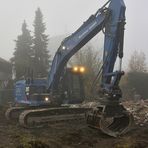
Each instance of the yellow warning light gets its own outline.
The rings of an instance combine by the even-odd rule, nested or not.
[[[78,71],[78,67],[74,66],[76,67],[73,67],[73,71],[76,72]]]
[[[83,73],[85,72],[85,68],[84,67],[80,67],[80,72]]]

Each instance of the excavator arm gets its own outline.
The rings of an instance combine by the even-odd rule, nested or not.
[[[102,80],[102,87],[106,93],[111,94],[111,97],[117,98],[119,98],[115,96],[120,94],[118,93],[117,95],[116,92],[121,92],[116,90],[119,89],[118,85],[120,81],[121,77],[121,76],[125,73],[121,71],[121,66],[123,54],[124,31],[125,19],[125,10],[126,8],[124,3],[123,0],[113,0],[110,2],[109,9],[111,13],[111,16],[107,23],[105,27],[105,36],[104,47],[103,66],[103,70],[102,75],[103,73]],[[120,64],[119,69],[118,71],[113,72],[117,56],[118,56],[120,60]],[[122,95],[121,93],[120,95]]]
[[[91,15],[87,21],[83,23],[83,25],[74,33],[70,36],[64,39],[57,51],[53,59],[51,68],[49,73],[48,80],[48,89],[51,93],[52,92],[56,90],[62,73],[66,64],[71,57],[79,50],[90,40],[99,32],[100,32],[108,20],[109,16],[109,12],[108,9],[105,8],[105,5],[100,9],[93,15]]]
[[[119,84],[121,78],[124,73],[121,69],[122,60],[123,54],[124,32],[125,18],[125,12],[126,8],[123,0],[110,0],[110,3],[108,8],[110,13],[110,16],[108,20],[105,25],[105,29],[104,33],[105,35],[104,46],[103,63],[102,70],[101,89],[100,93],[104,95],[99,99],[100,104],[86,115],[87,119],[87,122],[89,126],[97,129],[100,129],[105,133],[111,136],[116,137],[127,132],[131,127],[133,123],[133,118],[132,114],[127,111],[124,107],[121,102],[122,93]],[[114,70],[117,57],[119,57],[119,70],[115,71]]]
[[[66,38],[61,44],[56,53],[53,60],[50,72],[48,78],[48,89],[51,94],[54,95],[54,91],[56,91],[61,76],[65,66],[70,58],[83,46],[98,33],[102,30],[104,30],[104,47],[103,62],[102,71],[101,88],[101,92],[103,97],[99,100],[100,104],[94,109],[86,114],[87,122],[89,126],[94,128],[101,129],[105,133],[111,136],[115,137],[124,133],[128,131],[131,126],[133,121],[133,117],[123,106],[120,101],[122,94],[119,84],[121,78],[124,73],[121,69],[121,66],[123,54],[124,33],[125,17],[125,12],[126,8],[123,0],[110,0],[93,15],[91,15],[87,21],[83,23],[83,25],[75,32],[70,36]],[[120,60],[120,67],[118,71],[114,71],[115,63],[118,56]]]
[[[117,56],[122,60],[123,54],[123,42],[124,36],[125,14],[125,10],[126,8],[124,3],[123,0],[109,0],[109,1],[93,15],[91,15],[87,21],[76,31],[70,36],[64,39],[57,51],[53,59],[50,71],[48,77],[48,88],[49,92],[53,92],[57,89],[60,79],[61,76],[65,66],[70,58],[79,50],[90,40],[103,29],[105,29],[104,50],[103,62],[102,83],[102,89],[103,89],[107,92],[114,93],[112,88],[117,88],[119,82],[121,77],[124,73],[120,71],[113,72],[113,71]],[[109,2],[109,4],[108,8],[104,7],[108,4]]]

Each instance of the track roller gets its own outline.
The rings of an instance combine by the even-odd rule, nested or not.
[[[133,117],[131,113],[127,112],[123,106],[122,105],[112,106],[103,106],[103,105],[96,108],[95,108],[87,113],[86,116],[88,126],[92,127],[93,128],[99,129],[104,133],[108,135],[113,137],[117,137],[124,134],[130,130],[133,124]]]

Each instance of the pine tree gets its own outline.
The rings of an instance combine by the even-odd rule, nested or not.
[[[24,21],[22,25],[22,34],[17,37],[17,40],[15,40],[16,44],[15,50],[13,54],[14,54],[14,57],[12,59],[13,64],[14,64],[16,75],[16,79],[18,79],[25,75],[26,69],[30,68],[30,67],[32,60],[31,62],[32,50],[32,38],[30,34],[30,32],[27,28],[27,25],[25,21]]]
[[[43,21],[43,16],[41,11],[40,8],[38,8],[35,13],[34,27],[34,37],[33,41],[34,43],[33,48],[35,60],[34,63],[35,64],[34,67],[35,67],[34,70],[34,75],[39,77],[43,77],[47,76],[47,73],[49,69],[50,62],[49,57],[50,59],[49,52],[47,49],[48,43],[48,35],[45,34],[46,26],[45,28],[45,23]]]

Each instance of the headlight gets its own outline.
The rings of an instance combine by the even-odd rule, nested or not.
[[[64,46],[61,48],[64,50],[67,48]]]
[[[47,97],[45,97],[45,101],[49,101],[49,98]]]
[[[80,72],[83,73],[85,72],[85,68],[84,67],[80,67]]]
[[[73,70],[75,72],[79,71],[78,70],[78,67],[74,67]]]

